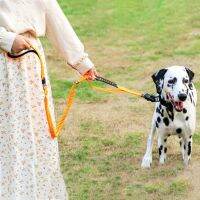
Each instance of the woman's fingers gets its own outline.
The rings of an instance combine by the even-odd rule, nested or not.
[[[25,42],[26,41],[28,49],[29,48],[31,48],[32,44],[32,43],[29,38],[24,37]]]
[[[23,50],[29,49],[31,46],[30,41],[25,37],[21,35],[17,35],[13,43],[12,50],[14,53],[18,53]]]
[[[89,70],[86,74],[87,76],[87,80],[91,81],[95,80],[96,76],[98,76],[98,74],[95,68],[93,66],[93,68]]]
[[[24,51],[26,49],[30,49],[31,47],[31,46],[27,40],[24,40]]]

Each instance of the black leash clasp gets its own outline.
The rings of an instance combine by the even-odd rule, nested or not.
[[[145,94],[144,93],[142,97],[148,101],[153,102],[159,102],[160,100],[159,95],[154,95],[146,93]]]

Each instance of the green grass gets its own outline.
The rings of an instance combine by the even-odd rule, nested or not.
[[[194,143],[199,144],[200,146],[200,134],[198,133],[196,133],[193,137]]]
[[[153,198],[154,199],[174,199],[178,197],[180,194],[180,196],[186,193],[189,188],[187,181],[183,180],[182,180],[173,181],[171,184],[165,183],[158,182],[154,183],[138,184],[134,184],[127,186],[126,191],[127,199],[132,198],[147,199]]]
[[[59,1],[64,9],[66,15],[73,21],[73,25],[79,35],[83,38],[97,41],[106,40],[106,44],[119,47],[123,44],[133,52],[133,59],[138,58],[139,54],[141,59],[145,59],[149,60],[160,59],[164,57],[172,57],[177,54],[180,55],[194,56],[199,54],[199,37],[194,37],[187,40],[186,35],[195,28],[199,28],[198,18],[198,14],[193,14],[199,12],[198,1],[193,0],[192,2],[180,0],[174,1],[152,0],[154,1],[142,0],[144,1],[130,0],[123,1],[121,0],[114,0],[110,1],[106,0],[95,1],[89,0],[80,3],[79,1],[70,0],[67,2],[63,1]],[[146,52],[146,55],[141,55],[142,52]]]
[[[181,180],[175,180],[177,181],[173,181],[170,185],[169,190],[169,192],[177,195],[178,194],[186,193],[189,186],[188,185],[187,181]]]
[[[145,150],[146,140],[146,135],[149,130],[154,105],[127,95],[110,95],[92,91],[86,82],[78,88],[76,103],[71,111],[68,121],[59,142],[60,146],[61,167],[68,189],[70,199],[75,200],[131,200],[135,199],[142,200],[186,200],[196,183],[183,178],[184,169],[180,153],[178,142],[172,139],[169,143],[169,155],[165,166],[159,166],[156,146],[153,150],[153,165],[151,170],[141,170],[140,165],[141,159]],[[156,92],[150,76],[160,67],[176,64],[191,66],[195,73],[195,84],[198,90],[200,89],[199,75],[200,51],[200,27],[199,23],[200,15],[199,0],[178,0],[174,1],[166,0],[74,0],[59,0],[59,2],[78,35],[85,45],[86,49],[98,70],[102,75],[124,86],[144,91]],[[64,66],[63,60],[55,55],[55,51],[47,40],[43,39],[49,65],[53,95],[56,103],[56,109],[62,109],[62,104],[75,78],[73,70]],[[198,156],[200,148],[200,136],[196,134],[194,138],[194,153],[193,160],[198,162]],[[197,119],[199,120],[200,107],[197,107]],[[199,134],[200,128],[197,123],[197,132]],[[95,85],[105,87],[101,84],[94,83]]]

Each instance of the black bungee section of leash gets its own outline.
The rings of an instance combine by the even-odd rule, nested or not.
[[[95,80],[101,82],[102,82],[109,85],[114,87],[117,88],[118,88],[118,87],[117,83],[111,81],[102,77],[98,76],[96,76]]]

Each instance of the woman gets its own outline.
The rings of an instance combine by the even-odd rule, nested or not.
[[[18,200],[63,200],[67,199],[67,193],[63,177],[60,170],[60,164],[57,140],[52,140],[50,136],[49,129],[46,118],[43,99],[44,97],[40,74],[40,62],[35,54],[30,53],[16,59],[9,58],[6,52],[17,53],[30,48],[33,45],[37,46],[44,58],[43,48],[38,37],[46,35],[59,52],[66,60],[70,66],[74,68],[82,75],[87,73],[90,80],[94,79],[96,74],[93,63],[90,60],[85,52],[82,44],[79,40],[58,4],[56,0],[0,0],[0,199],[5,200],[9,199]],[[45,65],[45,73],[49,90],[49,97],[51,113],[55,124],[53,101],[47,68]]]

